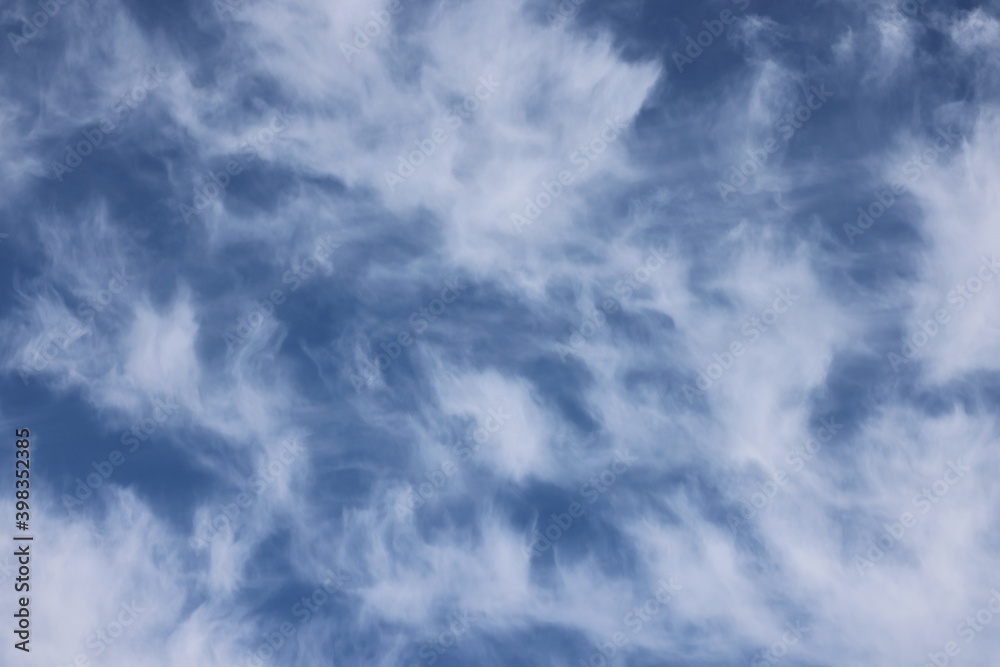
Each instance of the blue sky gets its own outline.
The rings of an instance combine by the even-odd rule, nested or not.
[[[2,664],[141,666],[689,666],[994,665],[1000,646],[998,401],[1000,397],[1000,3],[932,0],[723,0],[693,3],[628,0],[310,0],[190,2],[11,0],[0,7],[0,352],[0,423],[33,431],[34,631],[30,656],[4,644]],[[0,559],[5,609],[13,603],[10,557]],[[3,482],[2,516],[14,514],[13,488]]]

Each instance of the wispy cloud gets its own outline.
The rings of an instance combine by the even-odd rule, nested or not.
[[[38,434],[33,470],[32,656],[39,664],[188,665],[753,665],[993,664],[997,551],[997,425],[1000,118],[996,3],[725,0],[708,4],[581,1],[233,0],[187,4],[14,0],[0,10],[9,57],[0,60],[0,276],[0,422]],[[0,493],[0,514],[11,516],[16,499]],[[0,558],[0,577],[9,583],[17,566]],[[126,629],[123,602],[138,612]]]

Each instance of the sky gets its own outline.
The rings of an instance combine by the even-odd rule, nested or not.
[[[617,667],[995,666],[1000,649],[1000,29],[999,0],[213,0],[2,0],[0,19],[0,413],[3,444],[0,664],[53,667],[472,666]],[[10,537],[31,534],[30,653],[16,648],[17,560]],[[30,530],[15,529],[15,432],[30,430]]]

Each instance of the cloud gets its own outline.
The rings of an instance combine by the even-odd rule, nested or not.
[[[79,654],[106,665],[397,664],[593,664],[601,654],[636,664],[917,664],[955,640],[968,664],[988,664],[997,647],[986,631],[963,638],[959,623],[988,604],[995,568],[997,307],[997,143],[994,6],[835,2],[805,8],[767,1],[751,7],[680,73],[670,55],[692,30],[740,3],[668,8],[650,3],[584,3],[555,25],[545,15],[559,3],[312,1],[157,7],[105,1],[66,6],[0,70],[0,180],[5,192],[0,330],[4,425],[37,431],[32,497],[37,550],[36,660],[69,665]],[[142,444],[77,507],[62,498],[131,436]],[[86,140],[94,148],[59,181],[52,169]],[[668,602],[635,617],[666,580],[679,586]],[[3,12],[5,27],[19,30],[23,3]],[[163,71],[155,86],[142,86],[151,66]],[[142,609],[125,628],[122,604]]]

